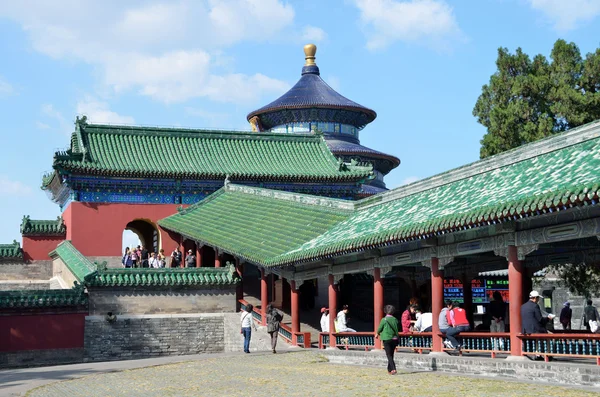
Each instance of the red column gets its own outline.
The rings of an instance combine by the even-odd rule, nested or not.
[[[180,267],[184,267],[186,255],[185,246],[183,237],[181,237],[180,242],[180,250],[182,254],[182,260],[180,266]]]
[[[517,246],[508,246],[508,279],[509,283],[510,333],[511,356],[516,356],[520,357],[522,352],[521,341],[518,337],[522,329],[522,324],[520,310],[522,304],[523,294],[522,288],[523,284],[523,272],[522,265],[517,256]]]
[[[215,247],[215,268],[220,268],[221,266],[221,258],[219,253],[217,249]]]
[[[471,280],[467,274],[463,273],[462,277],[463,291],[464,304],[464,308],[466,312],[467,318],[472,328],[474,328],[473,313],[473,308],[472,289]]]
[[[292,331],[292,344],[297,346],[297,342],[295,333],[300,331],[300,327],[299,304],[299,294],[296,288],[296,283],[293,279],[291,282],[290,280],[291,302],[291,309]]]
[[[373,306],[374,314],[374,332],[376,332],[383,317],[384,291],[381,277],[380,268],[373,268],[374,284],[374,308]],[[379,338],[375,338],[375,349],[381,349],[381,342]]]
[[[268,294],[267,275],[266,277],[264,268],[260,268],[261,274],[261,303],[262,321],[262,325],[266,325],[266,308],[268,304]]]
[[[334,281],[334,276],[330,274],[328,277],[329,285],[328,291],[329,305],[329,333],[330,347],[335,347],[335,339],[333,335],[335,332],[335,321],[337,313],[337,292]]]
[[[438,336],[440,332],[438,320],[439,315],[443,307],[443,271],[439,269],[439,262],[438,258],[431,258],[431,279],[432,311],[432,333],[433,335],[432,340],[433,344],[432,349],[433,352],[442,352],[442,339]]]
[[[197,243],[196,246],[196,267],[200,267],[202,266],[201,253],[201,247],[199,243]]]

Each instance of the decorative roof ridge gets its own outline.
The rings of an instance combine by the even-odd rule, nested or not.
[[[256,132],[244,130],[223,130],[201,129],[170,127],[135,126],[102,124],[87,124],[83,132],[90,133],[121,134],[129,134],[146,135],[150,133],[161,136],[165,135],[183,137],[197,137],[200,135],[208,135],[205,137],[215,139],[219,138],[226,139],[238,138],[239,139],[250,139],[254,140],[267,139],[287,140],[296,141],[310,141],[317,140],[318,136],[314,134],[286,134],[266,132]]]
[[[220,191],[229,192],[234,192],[251,195],[289,201],[305,205],[311,205],[321,207],[325,207],[345,211],[353,211],[355,202],[347,200],[297,193],[278,190],[255,187],[230,183],[226,185],[221,189],[213,194],[213,195]]]
[[[70,240],[65,240],[57,245],[57,247],[48,254],[53,260],[57,257],[61,259],[77,279],[80,282],[84,282],[87,277],[97,272],[97,267],[79,251],[74,247]]]
[[[9,244],[0,244],[0,258],[23,258],[23,252],[20,246],[20,243],[15,240],[13,240],[13,242]]]
[[[72,288],[68,289],[32,290],[22,290],[0,291],[0,308],[7,309],[32,308],[59,307],[71,307],[75,306],[86,307],[88,303],[88,298],[84,291],[83,287],[79,284]]]
[[[66,235],[66,227],[64,223],[63,219],[60,215],[54,220],[31,220],[29,214],[23,217],[20,227],[20,231],[22,235]]]
[[[589,140],[600,138],[600,120],[598,120],[556,135],[545,138],[496,155],[461,166],[450,170],[383,193],[356,201],[356,209],[363,209],[395,200],[478,175],[486,173],[533,158],[576,145]]]

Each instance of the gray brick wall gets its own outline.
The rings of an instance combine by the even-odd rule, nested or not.
[[[50,289],[50,281],[30,280],[22,280],[18,281],[14,280],[0,280],[0,291],[23,290],[45,290]]]
[[[18,262],[0,262],[0,280],[49,280],[52,276],[52,261],[48,260],[46,261],[34,261],[30,263]]]
[[[110,311],[116,314],[172,314],[195,313],[219,313],[235,311],[235,290],[233,286],[227,289],[197,289],[175,288],[169,289],[159,288],[142,287],[136,288],[123,289],[103,288],[89,289],[89,305],[90,315],[104,315]]]
[[[49,365],[55,365],[77,363],[83,362],[83,358],[84,348],[74,348],[70,349],[60,349],[34,350],[11,352],[0,352],[0,368],[6,368],[23,367]]]
[[[86,316],[84,344],[85,361],[103,361],[146,358],[160,356],[223,352],[225,343],[223,314],[213,314],[165,315],[120,316],[112,323],[107,322],[103,316]]]

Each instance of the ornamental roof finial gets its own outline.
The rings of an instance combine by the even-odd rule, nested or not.
[[[315,44],[308,44],[304,46],[305,60],[306,60],[305,65],[306,66],[316,66],[315,59],[317,48]]]

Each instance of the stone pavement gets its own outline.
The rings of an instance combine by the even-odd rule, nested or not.
[[[100,370],[95,363],[86,369],[82,367],[78,376],[90,374],[77,379],[67,380],[44,385],[30,391],[27,395],[33,397],[54,396],[85,397],[104,396],[141,396],[145,397],[172,396],[307,396],[374,396],[383,395],[434,396],[438,397],[451,396],[546,396],[575,397],[600,395],[586,390],[569,387],[470,377],[427,372],[403,372],[395,376],[389,376],[383,368],[329,364],[320,353],[313,351],[298,351],[274,355],[265,353],[239,354],[222,354],[180,358],[188,361],[158,365],[160,360],[136,360],[135,365],[142,361],[155,366],[133,369],[133,361],[106,363],[118,372],[102,373],[93,373]],[[20,382],[26,386],[23,390],[36,386],[35,381],[28,381],[23,375],[19,381],[13,372],[13,382]],[[117,367],[124,363],[130,363],[130,369]],[[65,379],[58,370],[55,380]],[[49,369],[35,369],[34,371],[53,370]],[[0,395],[4,392],[9,389],[0,389]]]

